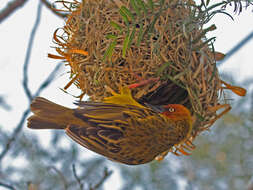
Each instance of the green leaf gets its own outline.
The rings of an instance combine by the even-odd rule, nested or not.
[[[194,112],[200,121],[205,121],[205,118],[198,113],[196,112]]]
[[[211,41],[216,39],[216,37],[213,37],[209,39],[199,45],[192,48],[193,51],[197,51],[201,49],[204,45],[209,43]]]
[[[165,1],[166,0],[160,0],[159,4],[160,4],[161,7],[164,5]]]
[[[110,25],[114,28],[120,31],[121,33],[122,31],[122,29],[120,25],[113,21],[110,21]]]
[[[207,7],[206,6],[206,4],[204,0],[201,0],[201,6]]]
[[[173,63],[171,62],[167,62],[163,64],[162,63],[162,67],[161,65],[157,71],[157,75],[159,75],[168,67]]]
[[[147,9],[145,3],[141,0],[136,0],[137,3],[139,7],[143,10],[146,15],[147,13]]]
[[[143,27],[143,23],[140,23],[140,27],[137,39],[137,47],[141,46],[140,45],[141,40],[142,41],[144,34]]]
[[[148,34],[150,38],[150,35],[153,31],[154,30],[154,26],[156,22],[160,15],[160,13],[157,13],[152,21],[148,27],[148,32],[150,34]]]
[[[178,75],[173,76],[173,79],[176,80],[180,78],[180,77],[186,75],[184,74],[189,73],[189,69],[185,69],[184,71],[177,74]]]
[[[113,39],[115,40],[111,42],[104,55],[103,60],[104,62],[106,59],[107,57],[109,61],[110,59],[111,61],[112,54],[117,43],[116,39]]]
[[[220,10],[218,10],[211,12],[211,13],[209,17],[211,17],[218,13],[220,13],[224,14],[228,16],[233,20],[234,20],[232,16],[228,13],[224,11]]]
[[[108,39],[116,39],[118,37],[115,35],[111,34],[107,34],[106,37]]]
[[[130,10],[124,6],[123,6],[119,9],[122,10],[125,14],[126,15],[128,16],[128,20],[135,20],[134,19],[134,17]],[[129,18],[130,18],[131,19],[129,19]]]
[[[153,13],[154,5],[154,4],[152,0],[148,0],[148,2],[147,2],[149,7],[150,7],[152,11]]]
[[[213,69],[211,77],[209,81],[207,82],[210,83],[212,81],[214,77],[217,70],[216,65],[216,59],[215,62],[213,65]],[[215,50],[214,45],[211,41],[211,47],[213,54],[214,58],[215,56]]]
[[[127,50],[130,37],[130,31],[128,30],[127,34],[124,40],[123,44],[122,57],[125,58],[126,52]]]
[[[193,41],[192,39],[192,44],[194,44],[198,42],[205,36],[207,32],[212,31],[216,29],[216,27],[214,24],[209,27],[203,30],[202,31]]]
[[[225,2],[224,1],[219,3],[218,3],[211,6],[206,9],[205,10],[206,13],[211,10],[222,5],[224,5]]]
[[[135,0],[130,0],[130,3],[133,8],[138,16],[140,16],[141,12],[140,14],[140,11],[135,2]]]
[[[164,75],[166,76],[162,78],[165,78],[166,80],[166,78],[170,80],[177,85],[182,88],[186,90],[186,87],[181,84],[175,80],[174,80],[172,76],[168,75]]]
[[[129,22],[128,18],[126,14],[122,9],[122,7],[119,11],[120,15],[121,15],[123,20],[127,26],[129,26]]]
[[[135,36],[136,28],[134,27],[129,38],[128,47],[129,49],[131,45],[134,37]]]

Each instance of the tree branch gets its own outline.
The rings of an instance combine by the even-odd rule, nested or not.
[[[8,111],[12,110],[11,109],[11,106],[9,104],[8,105],[4,99],[4,97],[0,95],[0,106],[4,109]]]
[[[76,172],[75,164],[72,164],[72,172],[73,170],[74,177],[79,185],[80,190],[83,190],[83,183],[82,183],[80,178],[78,176]]]
[[[63,182],[64,188],[64,190],[67,190],[68,188],[68,182],[62,172],[55,167],[54,166],[50,166],[47,168],[54,170],[59,176]]]
[[[6,143],[4,148],[0,155],[0,162],[9,150],[12,144],[15,140],[17,136],[20,132],[24,123],[24,122],[26,118],[30,112],[29,108],[27,109],[26,109],[21,118],[18,124],[14,130],[14,131],[11,136],[8,140],[7,143]]]
[[[24,75],[23,82],[23,87],[25,92],[30,102],[32,99],[32,95],[30,90],[28,86],[28,68],[30,61],[31,53],[35,36],[37,30],[41,19],[41,14],[42,6],[40,2],[37,9],[37,14],[34,26],[33,27],[30,36],[28,46],[28,50],[27,48],[25,60],[23,67],[23,77]]]
[[[31,35],[29,42],[24,65],[23,71],[24,75],[23,86],[26,94],[29,100],[29,102],[32,100],[33,96],[30,91],[28,87],[28,74],[27,74],[31,52],[32,45],[34,40],[35,33],[39,23],[41,12],[41,3],[39,3],[37,11],[38,11],[36,21],[32,30]],[[30,112],[30,107],[28,107],[24,112],[18,124],[14,130],[11,136],[8,140],[3,150],[0,155],[0,161],[2,160],[9,150],[10,150],[11,146],[21,131],[24,124],[25,120]],[[35,93],[34,96],[38,96],[52,81],[54,79],[57,72],[62,64],[60,63],[58,64],[57,64],[55,68],[48,76],[45,80],[40,86]]]
[[[91,186],[89,190],[95,190],[99,188],[107,179],[108,178],[110,177],[113,172],[114,171],[110,171],[106,168],[104,168],[104,174],[102,178],[101,178],[99,182],[92,187]]]
[[[27,1],[28,0],[14,0],[16,1],[9,2],[6,7],[2,10],[1,9],[0,16],[0,23],[9,16],[18,8],[22,7]]]
[[[60,69],[62,65],[62,64],[63,63],[59,62],[44,81],[40,86],[32,97],[34,97],[39,96],[39,95],[44,89],[48,87],[55,78],[57,73]]]
[[[253,39],[253,31],[252,31],[245,37],[228,52],[226,54],[225,58],[218,62],[218,66],[220,66],[225,62],[233,55],[237,52],[243,47],[244,47],[246,43]]]
[[[30,105],[25,111],[22,116],[18,124],[14,130],[14,131],[11,136],[8,140],[5,146],[5,147],[0,155],[0,162],[7,153],[11,147],[12,144],[21,131],[24,124],[25,120],[30,112]],[[55,68],[49,75],[47,78],[41,85],[36,92],[34,96],[38,96],[43,90],[44,89],[48,86],[55,77],[57,72],[62,64],[60,63],[58,63],[58,64]]]
[[[5,184],[7,183],[0,182],[0,186],[7,188],[5,189],[15,190],[15,188],[11,185]]]

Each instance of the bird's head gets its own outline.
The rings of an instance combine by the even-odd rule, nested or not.
[[[191,116],[191,114],[189,110],[184,106],[180,104],[167,104],[169,105],[162,106],[163,110],[162,114],[174,120],[179,120],[186,119],[190,121],[190,122],[192,121]]]

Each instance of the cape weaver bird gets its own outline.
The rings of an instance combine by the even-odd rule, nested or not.
[[[151,161],[156,157],[167,151],[175,145],[182,143],[188,138],[192,130],[192,122],[189,110],[182,105],[178,104],[169,104],[164,106],[154,107],[144,106],[135,101],[131,95],[131,90],[127,87],[122,87],[119,94],[112,91],[113,96],[105,98],[103,102],[84,102],[76,103],[80,106],[75,109],[70,109],[54,103],[42,97],[38,97],[33,100],[31,106],[31,111],[35,114],[28,118],[28,127],[34,129],[65,129],[66,133],[75,141],[86,148],[104,156],[114,161],[126,164],[133,165],[143,164]]]

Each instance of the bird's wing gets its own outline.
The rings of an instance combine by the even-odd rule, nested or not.
[[[134,106],[117,105],[106,103],[82,102],[81,108],[75,111],[75,116],[83,120],[85,124],[84,126],[70,124],[66,129],[66,133],[74,140],[81,145],[93,151],[108,157],[109,159],[128,164],[140,164],[136,159],[126,155],[130,144],[138,143],[138,146],[131,146],[130,148],[132,152],[137,152],[144,151],[148,154],[150,150],[141,149],[141,142],[146,141],[147,138],[153,138],[153,128],[149,132],[148,129],[147,122],[149,125],[158,124],[155,120],[158,114],[150,109],[144,109]],[[156,155],[151,155],[151,159],[143,160],[141,161],[144,162],[151,161],[158,153],[155,153]],[[142,134],[142,128],[145,128],[146,134],[139,136],[135,134],[138,133]],[[134,155],[137,157],[143,155]]]
[[[79,109],[76,109],[75,114],[78,117],[83,117],[83,120],[88,119],[93,119],[109,121],[120,120],[125,121],[129,116],[128,112],[132,115],[130,116],[134,115],[139,118],[144,118],[151,115],[155,115],[158,113],[157,112],[149,108],[142,107],[138,107],[133,105],[123,105],[110,103],[90,102],[81,102],[77,105],[79,105]]]

